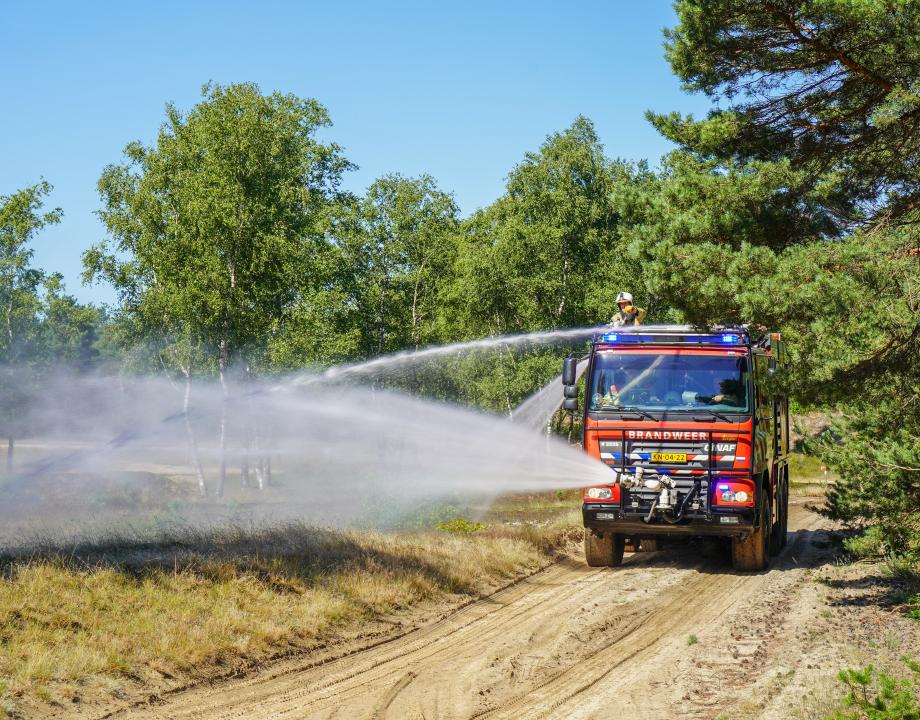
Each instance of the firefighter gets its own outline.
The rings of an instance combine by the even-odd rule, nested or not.
[[[617,296],[616,301],[619,310],[611,317],[610,324],[614,326],[624,326],[641,325],[646,314],[646,310],[633,305],[633,298],[630,293],[620,291]]]

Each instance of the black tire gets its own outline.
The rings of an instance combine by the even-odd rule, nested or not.
[[[771,539],[771,555],[778,555],[786,545],[788,540],[788,506],[789,494],[788,469],[784,468],[780,475],[780,480],[777,486],[776,514]]]
[[[778,555],[782,549],[783,545],[784,534],[782,529],[783,515],[783,484],[784,486],[782,471],[777,475],[777,481],[775,486],[773,508],[774,506],[773,520],[770,537],[769,551],[771,556]]]
[[[788,467],[785,467],[783,474],[782,516],[781,529],[782,547],[785,547],[788,541],[788,528],[789,506],[789,480]]]
[[[609,533],[599,536],[590,530],[585,529],[584,546],[586,561],[589,567],[610,567],[622,565],[625,546],[625,538],[621,535]]]
[[[659,541],[656,539],[643,538],[640,543],[639,550],[642,552],[657,552],[659,548]]]
[[[768,566],[772,523],[772,510],[771,503],[764,498],[758,498],[761,516],[759,526],[752,534],[739,538],[732,538],[732,564],[734,569],[743,572],[758,572],[764,570]]]

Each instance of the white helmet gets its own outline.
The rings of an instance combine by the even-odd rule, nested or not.
[[[622,291],[618,293],[616,300],[616,305],[622,302],[626,302],[633,303],[633,297],[630,293]]]

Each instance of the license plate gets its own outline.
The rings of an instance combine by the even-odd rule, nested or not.
[[[673,463],[687,463],[687,453],[654,452],[651,455],[652,462]]]

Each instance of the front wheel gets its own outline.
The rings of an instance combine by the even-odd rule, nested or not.
[[[769,562],[770,541],[772,524],[772,507],[767,497],[761,497],[759,502],[760,508],[760,520],[759,527],[751,534],[741,538],[736,537],[732,538],[732,565],[735,570],[746,572],[757,572],[765,569]]]
[[[625,539],[623,535],[612,533],[607,533],[599,535],[586,527],[584,541],[584,547],[587,564],[591,567],[610,567],[622,565],[625,548]]]

